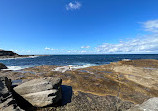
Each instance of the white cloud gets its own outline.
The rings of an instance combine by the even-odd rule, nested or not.
[[[76,54],[80,54],[87,53],[87,51],[83,50],[68,50],[67,53]]]
[[[145,27],[146,31],[157,32],[158,32],[158,19],[156,20],[151,20],[143,23],[144,27]]]
[[[158,29],[158,19],[156,20],[152,20],[144,22],[143,24],[146,31],[149,31],[154,32],[150,35],[145,35],[140,37],[140,36],[136,38],[131,39],[126,41],[120,41],[119,43],[115,44],[108,43],[104,43],[101,45],[97,47],[96,46],[96,51],[100,53],[158,53],[158,33],[157,35]]]
[[[73,51],[67,51],[67,53],[71,53]]]
[[[121,43],[115,44],[105,43],[97,47],[96,48],[97,52],[104,53],[128,53],[126,52],[131,53],[140,53],[155,52],[157,51],[158,53],[158,34],[154,34],[150,35],[147,35],[143,37],[139,38],[132,39],[127,41],[119,42]]]
[[[30,54],[34,52],[35,51],[27,50],[19,50],[15,49],[11,49],[9,50],[19,54]]]
[[[9,49],[11,50],[9,51],[17,52],[18,50]]]
[[[91,48],[90,47],[90,46],[81,46],[82,49],[86,48],[85,49]]]
[[[45,50],[49,50],[51,49],[46,47]]]
[[[58,49],[56,49],[50,48],[46,47],[45,50],[52,50],[53,51]]]
[[[71,53],[78,53],[80,51],[76,50],[69,50],[66,52]]]
[[[82,53],[86,53],[88,51],[82,50],[84,51],[79,51]]]
[[[81,5],[82,7],[81,3],[77,2],[70,2],[70,3],[66,5],[66,10],[73,10],[80,9]]]

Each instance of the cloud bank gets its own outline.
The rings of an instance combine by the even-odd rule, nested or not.
[[[89,46],[81,46],[82,49],[89,49],[91,47]]]
[[[82,5],[80,4],[82,3],[76,2],[70,2],[70,3],[66,5],[66,10],[75,10],[80,9]]]
[[[83,50],[68,50],[67,53],[72,54],[80,54],[87,53],[87,51]]]
[[[158,32],[157,34],[158,30],[158,20],[151,20],[143,23],[145,30],[146,31],[154,32],[150,35],[145,35],[141,37],[139,37],[125,41],[119,42],[118,44],[104,43],[103,44],[98,46],[97,48],[96,46],[96,51],[100,53],[158,53]]]
[[[158,31],[158,20],[151,20],[143,23],[144,27],[146,30],[147,31],[149,31],[157,33]]]
[[[97,47],[96,48],[97,52],[108,53],[122,53],[129,52],[136,53],[140,52],[139,53],[141,52],[143,53],[154,52],[158,52],[158,34],[153,34],[155,35],[149,35],[145,37],[133,39],[127,41],[121,42],[117,44],[113,44],[105,43]]]
[[[53,51],[58,49],[56,49],[50,48],[46,47],[45,50],[50,50]]]

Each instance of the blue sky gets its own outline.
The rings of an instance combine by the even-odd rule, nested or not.
[[[104,54],[131,53],[158,53],[158,0],[0,0],[0,48],[6,50],[12,50],[20,54]]]

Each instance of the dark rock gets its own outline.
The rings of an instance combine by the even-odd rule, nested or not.
[[[13,98],[11,91],[11,80],[10,80],[6,77],[0,77],[0,110],[5,111],[24,111],[18,107],[15,100]]]
[[[18,54],[11,51],[8,51],[0,50],[0,56],[18,56]]]
[[[61,87],[62,80],[60,78],[56,78],[49,77],[45,78],[35,79],[24,83],[14,88],[15,92],[22,96],[25,99],[34,106],[37,107],[43,107],[54,104],[58,103],[62,98]]]
[[[3,69],[7,69],[7,68],[4,64],[0,63],[0,70]]]

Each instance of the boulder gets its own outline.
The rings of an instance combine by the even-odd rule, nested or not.
[[[18,107],[16,102],[15,99],[14,100],[12,95],[11,88],[11,80],[10,80],[6,77],[0,77],[0,110],[5,111],[24,111]]]
[[[31,104],[36,107],[42,107],[50,105],[54,105],[58,103],[62,98],[61,87],[62,80],[60,78],[48,77],[47,78],[43,78],[31,80],[20,85],[14,88],[15,92],[19,94],[21,96]]]
[[[7,68],[4,64],[0,63],[0,70],[3,69],[7,69]]]
[[[150,98],[150,99],[144,102],[140,105],[136,105],[132,108],[127,111],[158,111],[158,97],[153,97],[155,98]]]

